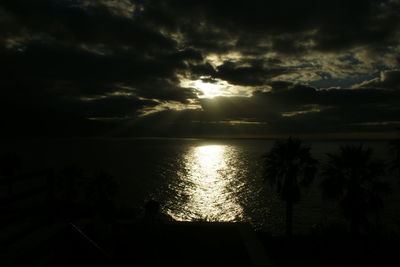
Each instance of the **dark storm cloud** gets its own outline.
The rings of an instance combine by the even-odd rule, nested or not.
[[[82,1],[2,1],[0,5],[0,28],[3,32],[0,36],[0,83],[3,104],[1,110],[4,119],[10,122],[17,121],[22,125],[25,121],[34,119],[55,128],[58,120],[76,121],[78,129],[88,117],[132,117],[138,115],[140,109],[153,107],[160,103],[152,100],[139,100],[143,98],[186,102],[197,97],[193,88],[181,88],[177,73],[184,71],[187,63],[202,60],[202,55],[194,49],[178,49],[175,41],[140,20],[117,15],[99,2],[94,5],[81,7]],[[130,97],[114,96],[119,94],[131,95]],[[84,98],[93,98],[88,102]],[[32,125],[26,128],[38,128]]]
[[[86,103],[78,102],[76,104],[81,110],[78,114],[83,114],[87,117],[100,118],[106,118],[123,117],[125,116],[132,117],[139,114],[137,113],[141,108],[155,106],[159,103],[153,101],[147,100],[140,100],[134,97],[126,96],[113,96],[111,97],[103,98],[87,101]]]
[[[369,108],[372,110],[378,110],[383,109],[387,110],[400,109],[398,105],[400,94],[399,92],[377,90],[375,89],[340,89],[318,90],[310,87],[299,85],[295,85],[286,90],[266,92],[255,92],[251,98],[240,98],[222,97],[211,99],[202,99],[201,104],[204,112],[213,112],[223,114],[238,114],[234,116],[228,115],[222,115],[228,119],[237,119],[254,117],[256,119],[260,119],[266,114],[305,111],[309,110],[311,106],[318,106],[321,110],[336,109],[340,110],[345,108],[347,111],[354,110],[353,114],[346,114],[350,118],[356,114],[361,107]],[[364,120],[368,121],[368,116],[371,114],[366,114]]]
[[[399,1],[374,1],[356,0],[352,1],[342,0],[315,1],[311,0],[299,1],[293,0],[271,1],[193,1],[168,1],[168,6],[162,1],[149,1],[151,8],[158,11],[158,15],[162,18],[159,22],[169,26],[172,30],[179,30],[185,34],[187,44],[212,52],[218,52],[237,49],[262,53],[271,50],[289,54],[309,52],[310,48],[319,51],[337,51],[358,46],[368,45],[372,48],[381,47],[383,43],[389,43],[394,41],[398,33],[399,20],[397,11],[399,7]],[[264,44],[272,41],[272,47]]]
[[[243,125],[237,126],[255,133],[266,131],[284,132],[350,130],[373,127],[376,121],[398,121],[399,109],[399,27],[399,1],[355,0],[302,1],[288,0],[275,1],[153,0],[138,1],[86,0],[5,0],[0,2],[0,60],[1,114],[3,122],[16,132],[32,129],[42,132],[72,134],[71,128],[76,128],[75,132],[100,133],[114,127],[130,129],[130,134],[151,134],[151,130],[167,135],[169,130],[175,134],[206,134],[207,130],[218,132],[229,128],[230,121],[242,121]],[[387,69],[381,77],[358,84],[352,89],[334,89],[320,90],[291,79],[282,78],[312,70],[314,76],[334,77],[334,71],[359,72],[363,69]],[[234,85],[251,87],[252,97],[217,97],[213,99],[198,99],[196,89],[182,86],[182,78],[212,83],[222,80]],[[325,67],[322,63],[311,64],[310,61],[323,61],[325,56],[341,57],[353,48],[352,61],[343,61],[341,65]],[[199,106],[199,110],[168,110],[157,112],[168,100]],[[153,110],[150,115],[142,116],[144,111]],[[218,59],[214,62],[209,61],[210,55]],[[116,121],[108,124],[102,123],[108,119]],[[267,87],[272,87],[271,92],[264,92]]]
[[[262,69],[250,65],[245,67],[237,65],[236,58],[234,67],[229,59],[221,63],[222,72],[214,75],[223,77],[238,85],[260,85],[290,70],[296,79],[296,72],[300,74],[307,69],[317,77],[317,72],[323,72],[332,79],[332,86],[343,78],[343,74],[349,75],[344,79],[359,79],[358,76],[369,77],[379,68],[392,67],[400,62],[398,58],[399,50],[399,1],[368,1],[362,0],[350,1],[342,0],[314,1],[310,0],[302,1],[285,0],[278,1],[201,1],[166,1],[147,1],[149,9],[147,15],[156,14],[158,18],[151,21],[158,27],[162,27],[170,32],[179,33],[181,46],[198,48],[205,54],[223,54],[238,53],[245,57],[261,59],[277,59],[281,61],[272,68]],[[197,71],[203,71],[203,75],[212,75],[216,71],[204,66],[198,68],[192,67]],[[323,58],[337,56],[337,62]],[[339,61],[345,57],[353,57],[352,61]],[[299,66],[295,68],[286,67],[293,64]],[[352,82],[347,82],[345,86],[351,86]],[[310,60],[318,61],[310,65]],[[305,77],[304,80],[311,79],[319,79]],[[297,60],[301,63],[291,63]],[[321,82],[326,78],[320,77]]]
[[[83,8],[75,5],[86,1],[20,0],[14,0],[10,1],[2,1],[2,5],[3,13],[7,14],[8,18],[4,27],[8,36],[23,35],[33,35],[37,34],[67,42],[80,42],[121,46],[122,45],[134,46],[137,49],[149,48],[166,50],[173,49],[175,45],[174,41],[164,36],[158,31],[150,28],[144,23],[136,23],[130,19],[125,17],[117,16],[104,6],[100,5],[94,5]]]
[[[288,74],[293,72],[293,69],[279,66],[280,61],[272,60],[261,60],[247,59],[249,60],[233,61],[227,60],[217,67],[214,67],[208,63],[202,64],[196,64],[191,66],[191,78],[196,79],[201,78],[204,82],[208,82],[212,83],[216,81],[215,79],[219,79],[224,80],[233,85],[246,86],[259,86],[271,84],[271,79],[283,74]],[[203,77],[212,77],[207,81]]]
[[[256,86],[265,85],[272,78],[282,74],[291,72],[288,69],[274,66],[264,66],[263,62],[259,61],[242,62],[236,63],[228,61],[219,66],[218,67],[215,76],[231,83],[232,84],[248,86]]]
[[[190,77],[192,80],[196,80],[203,76],[207,76],[214,77],[218,74],[217,73],[215,69],[211,64],[207,63],[203,64],[194,64],[190,65]]]
[[[179,82],[175,76],[174,71],[185,67],[180,58],[187,58],[187,55],[177,53],[153,59],[144,60],[144,58],[128,52],[124,52],[116,55],[99,55],[74,47],[51,43],[36,42],[30,43],[21,51],[3,51],[2,74],[2,82],[9,83],[20,83],[19,77],[24,77],[24,81],[31,81],[30,87],[34,87],[39,84],[44,87],[38,89],[59,95],[99,95],[117,90],[114,85],[118,83],[133,87],[133,92],[139,96],[170,100],[185,101],[196,96],[192,89],[180,89]]]
[[[143,133],[156,133],[160,135],[219,136],[244,136],[249,135],[260,136],[264,135],[307,134],[347,133],[358,132],[361,139],[363,131],[369,133],[391,131],[399,124],[400,112],[400,92],[391,90],[373,89],[339,89],[317,90],[311,87],[292,84],[283,89],[281,84],[280,89],[269,92],[255,92],[252,97],[218,97],[211,99],[200,99],[202,110],[186,110],[180,111],[168,110],[152,114],[132,124],[132,128],[125,128],[127,132],[133,133],[139,129]]]

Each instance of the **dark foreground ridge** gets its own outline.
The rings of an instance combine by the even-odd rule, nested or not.
[[[263,233],[255,233],[248,224],[242,223],[177,222],[167,223],[129,222],[99,223],[95,224],[89,221],[82,221],[76,224],[54,224],[31,233],[3,250],[1,254],[3,266],[183,266],[385,266],[397,261],[397,250],[400,244],[399,240],[395,238],[369,237],[329,236],[319,237],[315,236],[273,237]]]
[[[248,224],[240,223],[197,223],[185,222],[163,223],[141,223],[122,222],[110,224],[95,224],[82,222],[79,226],[72,224],[44,229],[40,232],[33,233],[22,241],[9,247],[7,255],[10,266],[126,266],[254,266],[274,266],[267,256],[263,246]]]

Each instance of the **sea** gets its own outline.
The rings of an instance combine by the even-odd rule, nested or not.
[[[139,217],[147,200],[157,200],[161,205],[162,212],[177,221],[207,221],[248,222],[255,228],[268,232],[272,235],[281,235],[284,230],[285,205],[280,200],[274,189],[263,180],[263,155],[269,151],[275,141],[261,139],[214,139],[162,138],[98,138],[94,139],[53,139],[31,140],[4,140],[0,142],[0,154],[14,153],[22,157],[23,171],[31,171],[52,168],[58,173],[68,166],[76,166],[86,175],[98,173],[109,173],[118,184],[115,199],[118,209]],[[316,232],[324,225],[346,226],[339,203],[322,199],[320,187],[321,178],[318,174],[312,185],[301,191],[301,200],[294,208],[294,232],[299,234]],[[371,219],[373,225],[383,225],[387,234],[398,233],[400,227],[399,206],[400,208],[399,184],[389,179],[393,192],[384,196],[385,206],[381,213]],[[305,144],[310,145],[312,154],[322,164],[326,161],[326,153],[336,152],[341,145],[361,143],[354,141],[305,141]],[[388,161],[389,156],[388,141],[364,141],[362,145],[373,148],[375,157]]]

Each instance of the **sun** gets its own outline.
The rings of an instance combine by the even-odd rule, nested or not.
[[[191,88],[196,90],[198,98],[204,98],[227,97],[236,97],[234,96],[248,97],[252,95],[251,92],[252,92],[251,88],[240,86],[233,85],[224,80],[222,80],[217,78],[213,78],[209,76],[201,76],[196,80],[191,80],[184,78],[181,79],[180,85],[184,88]]]
[[[196,82],[195,80],[193,86],[200,91],[201,91],[202,95],[200,95],[200,97],[207,98],[214,98],[214,97],[223,95],[222,87],[220,84],[216,83],[210,83],[204,82],[201,80],[197,80]]]

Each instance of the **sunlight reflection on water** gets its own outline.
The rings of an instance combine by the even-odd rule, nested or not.
[[[183,157],[183,170],[178,173],[178,185],[174,185],[177,194],[184,197],[170,201],[180,202],[181,209],[167,211],[174,219],[182,221],[195,220],[218,221],[235,221],[243,219],[243,209],[237,200],[235,187],[241,187],[237,182],[239,171],[235,163],[237,155],[234,147],[226,145],[203,145],[201,146],[191,147]]]

